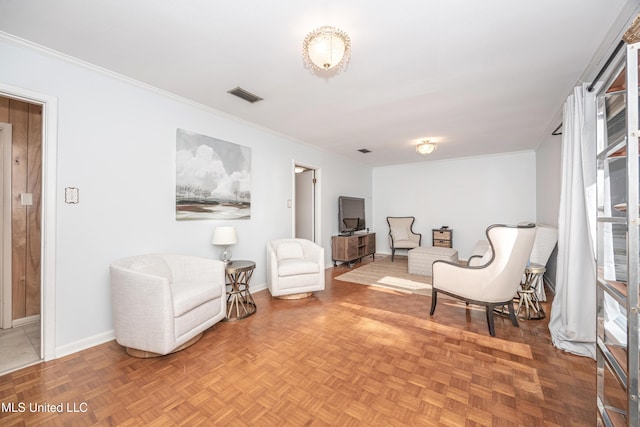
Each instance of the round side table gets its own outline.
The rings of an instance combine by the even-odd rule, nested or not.
[[[234,320],[239,320],[248,317],[256,312],[256,305],[249,291],[249,285],[255,266],[255,262],[246,260],[234,260],[225,265],[225,272],[227,280],[227,285],[231,287],[227,294],[227,316],[225,320],[229,321]]]
[[[544,266],[532,263],[526,267],[524,274],[524,280],[521,284],[521,288],[518,292],[520,298],[516,314],[520,318],[528,320],[540,320],[545,318],[545,314],[539,302],[537,295],[537,290],[538,286],[543,286],[543,276],[546,270]]]

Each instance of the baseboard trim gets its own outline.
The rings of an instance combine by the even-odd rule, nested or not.
[[[556,288],[555,283],[551,280],[549,276],[545,274],[543,277],[543,279],[546,284],[548,289],[555,295],[555,290]]]
[[[113,329],[105,332],[70,343],[56,348],[54,360],[98,345],[115,340],[115,334]]]
[[[249,290],[253,293],[261,291],[267,289],[267,285],[266,282],[255,285],[251,284]]]
[[[39,323],[40,321],[40,315],[38,314],[39,315],[35,315],[22,318],[16,319],[12,321],[12,327],[19,327],[35,323]]]

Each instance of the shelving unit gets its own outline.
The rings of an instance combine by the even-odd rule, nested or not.
[[[332,236],[332,258],[335,267],[337,265],[337,261],[346,262],[350,265],[366,256],[371,255],[375,258],[375,250],[376,246],[375,239],[375,233],[368,233],[364,234],[356,234],[347,236],[341,235]]]
[[[638,54],[640,43],[627,44],[617,59],[617,69],[612,80],[603,86],[602,92],[597,97],[598,126],[597,153],[597,337],[596,353],[597,369],[597,405],[599,426],[639,426],[638,380],[640,369],[639,361],[638,334],[639,308],[638,301],[639,282],[640,240],[639,189],[640,185],[638,136],[640,135],[638,99]],[[616,334],[616,329],[625,332]]]
[[[437,247],[453,248],[452,241],[453,230],[448,228],[441,228],[439,229],[432,229],[432,246]]]

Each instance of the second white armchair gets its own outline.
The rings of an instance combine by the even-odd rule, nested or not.
[[[309,297],[312,292],[324,290],[325,286],[324,255],[324,249],[315,243],[305,239],[280,239],[270,241],[267,245],[267,285],[272,296],[291,299]]]

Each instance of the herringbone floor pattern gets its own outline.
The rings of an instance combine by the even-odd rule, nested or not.
[[[331,280],[348,270],[345,266],[327,270],[327,289],[306,300],[272,300],[267,290],[254,294],[258,309],[256,314],[241,321],[217,323],[196,344],[179,353],[155,359],[130,358],[114,341],[58,360],[26,368],[0,378],[0,426],[38,425],[71,426],[95,425],[166,426],[176,425],[233,426],[560,426],[595,425],[595,361],[560,351],[552,347],[546,321],[520,321],[521,328],[512,327],[508,318],[496,318],[496,339],[489,336],[483,311],[442,299],[433,318],[428,316],[429,296],[408,294]],[[62,405],[63,413],[32,412],[32,404]]]

